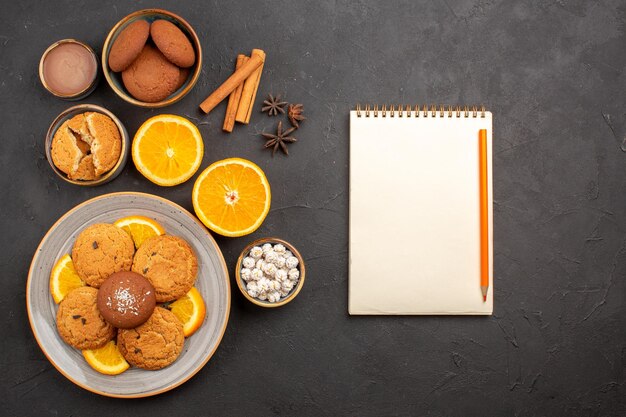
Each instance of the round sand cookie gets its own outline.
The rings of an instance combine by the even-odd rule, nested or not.
[[[117,126],[113,120],[106,115],[95,112],[86,113],[85,120],[92,139],[91,142],[91,153],[93,156],[93,162],[95,169],[95,175],[98,176],[111,170],[120,158],[122,143],[121,135]]]
[[[167,20],[160,19],[153,22],[150,28],[150,34],[153,41],[159,50],[164,54],[167,59],[179,67],[186,68],[193,66],[195,62],[195,52],[191,43],[185,34],[174,24]]]
[[[98,290],[91,287],[79,287],[69,292],[59,305],[56,318],[58,331],[63,340],[72,347],[82,350],[99,348],[115,337],[115,328],[104,320],[97,307],[97,298]]]
[[[161,52],[150,44],[146,44],[138,57],[122,74],[123,83],[130,94],[137,99],[146,102],[157,102],[166,98],[176,90],[180,71],[178,67],[169,61],[165,57]]]
[[[156,307],[153,313],[145,323],[133,329],[120,329],[117,338],[117,346],[124,357],[131,365],[148,370],[155,370],[163,368],[174,362],[182,352],[184,341],[183,325],[173,313],[161,307]]]
[[[107,277],[115,272],[131,270],[134,252],[134,244],[129,234],[123,230],[111,224],[100,223],[91,225],[82,231],[77,237],[72,250],[72,259],[77,273],[88,285],[98,288]]]
[[[76,138],[69,127],[70,122],[68,119],[58,128],[53,137],[51,148],[51,155],[53,164],[60,170],[68,175],[74,173],[78,168],[82,158],[84,157],[84,153],[78,145]]]
[[[108,60],[110,69],[116,72],[121,72],[128,68],[137,57],[146,43],[150,32],[150,23],[145,20],[136,20],[124,28],[119,34],[113,43],[110,50]]]
[[[132,270],[144,276],[151,282],[155,289],[157,302],[165,302],[174,300],[184,295],[193,287],[197,274],[197,259],[193,250],[185,240],[174,236],[164,235],[147,239],[138,249],[133,261]]]
[[[129,271],[120,271],[111,275],[103,282],[98,291],[97,304],[100,312],[106,321],[116,327],[125,329],[137,327],[145,322],[152,314],[156,305],[155,290],[148,280],[139,274]]]

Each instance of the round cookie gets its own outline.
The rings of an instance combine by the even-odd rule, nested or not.
[[[111,170],[115,165],[119,159],[121,154],[122,141],[120,132],[114,121],[107,115],[95,112],[85,113],[85,121],[91,136],[91,153],[93,156],[93,162],[95,169],[95,175],[98,176]]]
[[[63,340],[72,347],[82,350],[99,348],[115,337],[115,328],[104,320],[97,307],[97,298],[98,290],[94,288],[85,286],[77,288],[69,292],[59,305],[56,317],[58,331]]]
[[[165,302],[174,300],[184,295],[193,287],[197,274],[197,259],[193,250],[185,240],[174,236],[165,235],[148,238],[138,249],[133,261],[132,270],[146,277],[156,289],[156,302]]]
[[[164,54],[167,59],[179,67],[186,68],[193,66],[195,62],[195,52],[191,43],[185,34],[174,24],[167,20],[160,19],[153,22],[150,28],[150,34],[153,41],[159,50]]]
[[[100,223],[91,225],[82,231],[77,237],[72,250],[72,260],[78,274],[88,285],[98,288],[107,277],[116,272],[130,270],[133,261],[134,249],[134,244],[129,234],[123,230],[111,224]]]
[[[117,338],[117,346],[124,357],[131,365],[148,370],[156,370],[166,367],[175,361],[182,351],[184,343],[183,325],[172,312],[161,307],[156,307],[153,313],[145,323],[133,329],[120,329]]]
[[[156,300],[154,288],[147,279],[136,273],[128,271],[121,271],[113,274],[106,279],[99,288],[97,300],[98,309],[106,321],[116,327],[125,329],[137,327],[145,322],[152,314],[156,305]]]
[[[136,20],[124,28],[119,34],[113,43],[110,50],[108,60],[110,69],[115,72],[121,72],[128,68],[140,53],[146,42],[150,33],[150,23],[145,20]]]
[[[85,154],[79,145],[76,138],[70,129],[70,121],[66,120],[57,130],[54,135],[51,146],[51,155],[53,164],[60,170],[66,174],[74,174],[78,169],[81,161]]]
[[[157,102],[166,98],[176,90],[179,78],[180,69],[172,63],[157,49],[150,44],[146,44],[140,54],[136,59],[126,70],[122,72],[122,79],[125,87],[132,96],[137,99],[146,102]]]

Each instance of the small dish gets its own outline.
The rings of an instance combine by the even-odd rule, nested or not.
[[[71,101],[83,99],[93,92],[99,81],[98,58],[94,51],[89,45],[74,39],[64,39],[51,44],[42,55],[39,65],[39,75],[42,85],[52,94],[60,98]]]
[[[258,239],[245,247],[238,258],[235,273],[238,288],[247,300],[259,306],[267,308],[273,308],[282,306],[289,303],[298,295],[302,288],[304,283],[306,272],[304,261],[298,250],[291,244],[281,239],[272,237]],[[261,246],[267,243],[274,244],[280,243],[285,246],[298,260],[298,268],[300,275],[296,285],[286,297],[277,302],[262,301],[249,295],[245,287],[244,281],[241,276],[240,272],[242,268],[243,260],[254,246]]]
[[[46,135],[45,142],[45,149],[48,162],[53,171],[63,180],[72,184],[83,186],[94,186],[104,184],[112,180],[120,174],[126,164],[130,150],[130,142],[127,130],[121,122],[113,113],[102,107],[92,104],[83,104],[70,107],[57,116],[50,126]],[[93,181],[73,180],[55,166],[52,160],[51,151],[53,138],[58,128],[67,120],[76,115],[85,112],[97,112],[105,115],[111,118],[115,123],[121,135],[122,143],[121,151],[119,159],[112,169],[104,174],[99,178]]]
[[[198,80],[202,66],[202,51],[200,42],[196,33],[189,23],[179,16],[166,10],[158,9],[144,9],[132,13],[120,20],[111,30],[107,36],[102,51],[102,69],[105,77],[109,85],[118,96],[127,102],[141,107],[150,108],[158,108],[170,105],[177,102],[190,92]],[[141,19],[151,22],[158,19],[164,19],[170,21],[185,33],[194,48],[196,55],[196,61],[190,69],[188,78],[178,90],[164,100],[157,102],[145,102],[136,99],[127,92],[122,80],[121,73],[115,73],[109,68],[108,59],[111,47],[113,43],[121,31],[131,23]]]

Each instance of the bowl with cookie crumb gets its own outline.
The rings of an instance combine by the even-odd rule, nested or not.
[[[71,107],[64,111],[53,121],[48,130],[45,141],[46,156],[52,170],[64,181],[81,186],[94,186],[104,184],[112,180],[120,174],[126,163],[130,148],[130,142],[126,128],[116,116],[105,108],[92,104],[83,104]]]
[[[202,53],[200,41],[192,26],[180,16],[166,10],[158,9],[146,9],[134,12],[120,20],[109,32],[102,49],[102,67],[105,78],[112,89],[122,99],[137,106],[149,108],[158,108],[173,104],[189,93],[198,80],[202,65]]]
[[[269,237],[254,241],[245,247],[238,259],[235,273],[238,287],[246,299],[259,306],[267,308],[273,308],[282,306],[292,301],[300,292],[304,283],[306,270],[302,256],[294,246],[285,240],[273,237]]]

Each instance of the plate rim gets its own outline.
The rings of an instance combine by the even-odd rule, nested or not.
[[[176,203],[163,197],[148,193],[129,191],[123,191],[104,194],[89,199],[73,207],[64,214],[50,227],[41,240],[35,251],[28,272],[26,288],[26,307],[31,331],[41,351],[48,360],[63,376],[76,385],[93,393],[108,397],[119,398],[143,398],[157,395],[171,390],[185,383],[203,368],[213,356],[221,343],[227,327],[230,316],[231,302],[232,296],[231,292],[229,271],[222,252],[214,238],[203,224],[188,210]],[[34,318],[30,306],[30,290],[35,264],[39,257],[41,248],[46,242],[53,231],[57,228],[60,223],[82,207],[100,200],[120,196],[137,196],[151,198],[173,207],[187,215],[204,230],[211,243],[217,250],[221,264],[225,273],[227,300],[225,319],[216,345],[198,367],[179,381],[157,390],[134,394],[119,394],[102,391],[78,381],[59,367],[45,350],[33,324]]]

